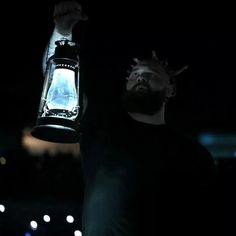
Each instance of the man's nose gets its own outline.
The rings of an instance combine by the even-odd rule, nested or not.
[[[146,78],[141,75],[139,75],[137,79],[138,82],[147,82],[147,78]]]

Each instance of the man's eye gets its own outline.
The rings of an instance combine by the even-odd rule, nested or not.
[[[152,77],[153,74],[149,72],[145,72],[141,74],[143,75],[141,76],[149,78]]]
[[[134,72],[135,73],[131,73],[128,79],[132,79],[130,80],[135,79],[140,75],[138,73]]]
[[[137,78],[139,75],[139,73],[135,72],[132,74],[132,78],[133,77]]]

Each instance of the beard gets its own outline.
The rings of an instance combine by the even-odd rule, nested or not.
[[[166,91],[165,90],[159,91],[154,91],[149,87],[146,84],[146,88],[141,90],[140,89],[138,90],[136,89],[139,84],[131,88],[133,89],[128,91],[126,90],[123,94],[122,99],[124,107],[125,108],[127,112],[134,113],[139,113],[149,115],[153,115],[157,112],[160,111],[163,105],[164,104]]]

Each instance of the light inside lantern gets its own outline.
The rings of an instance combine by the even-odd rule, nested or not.
[[[45,100],[44,105],[42,117],[49,116],[61,116],[65,118],[74,119],[78,115],[79,99],[79,94],[77,94],[76,87],[74,79],[75,75],[74,76],[74,71],[64,68],[59,68],[54,71],[52,78],[52,82],[48,90],[46,97],[41,100]]]

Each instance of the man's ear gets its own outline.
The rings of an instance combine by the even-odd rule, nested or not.
[[[172,98],[172,97],[176,96],[177,91],[176,86],[176,84],[174,83],[169,83],[167,87],[166,93],[166,97],[168,98]]]

